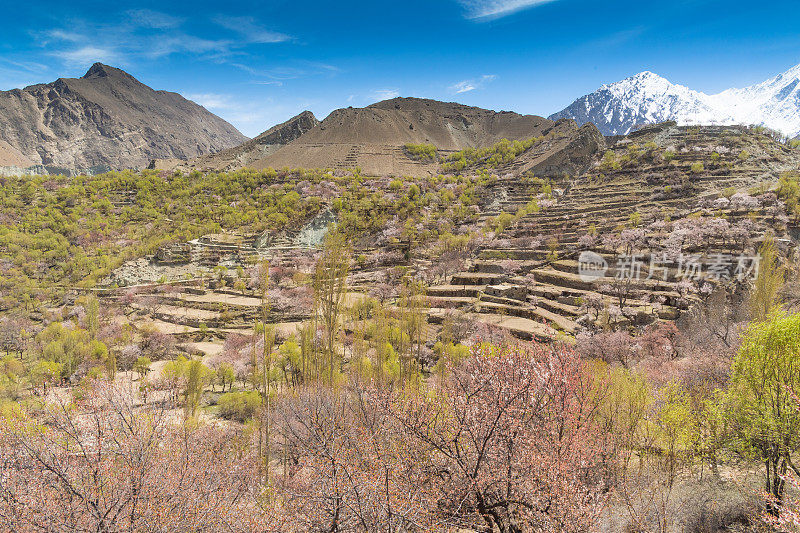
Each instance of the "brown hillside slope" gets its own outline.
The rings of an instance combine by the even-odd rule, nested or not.
[[[119,69],[95,63],[82,78],[74,79],[61,78],[52,83],[35,85],[20,89],[0,92],[0,135],[33,163],[70,169],[114,168],[145,167],[151,159],[174,158],[186,159],[232,147],[247,139],[231,125],[202,107],[176,93],[154,90]]]
[[[1,139],[0,140],[0,167],[7,166],[13,166],[23,168],[32,166],[34,164],[16,149]]]
[[[171,160],[154,160],[149,167],[161,170],[175,170],[188,171],[196,169],[203,171],[228,171],[251,166],[257,161],[271,154],[281,147],[293,141],[320,123],[311,111],[304,111],[298,115],[284,122],[273,127],[254,138],[247,141],[240,145],[212,154],[204,155],[187,161]]]
[[[402,147],[408,143],[430,143],[445,153],[469,148],[489,146],[502,139],[519,140],[546,134],[557,123],[541,117],[507,112],[498,112],[463,105],[416,98],[395,98],[363,108],[347,108],[334,111],[318,125],[294,141],[252,164],[256,168],[306,167],[343,168],[361,167],[365,173],[373,175],[405,174],[422,175],[437,172],[438,164],[422,163],[408,158]]]
[[[575,130],[574,121],[561,119],[559,123],[568,123],[573,129],[568,129],[568,135],[556,136],[538,143],[515,159],[511,164],[498,170],[500,174],[512,173],[516,176],[531,171],[534,175],[541,176],[579,175],[593,164],[594,160],[606,147],[606,140],[593,123],[588,123]],[[553,129],[558,132],[558,127]]]

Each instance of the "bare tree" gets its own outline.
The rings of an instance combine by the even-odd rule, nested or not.
[[[109,383],[96,382],[76,404],[60,400],[46,408],[39,422],[26,417],[5,418],[0,425],[0,520],[10,531],[89,531],[106,532],[151,531],[250,531],[249,525],[260,512],[253,498],[252,459],[229,433],[210,427],[192,429],[171,425],[165,407],[142,406],[131,391]]]

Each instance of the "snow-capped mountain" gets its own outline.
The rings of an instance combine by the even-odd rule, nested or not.
[[[673,83],[651,72],[646,71],[621,81],[602,86],[596,91],[578,99],[565,109],[552,115],[550,119],[573,118],[580,124],[592,122],[606,135],[626,134],[635,126],[671,120],[683,125],[706,124],[728,125],[735,124],[752,124],[763,125],[791,137],[800,136],[800,64],[789,70],[761,83],[741,89],[734,88],[710,95]]]

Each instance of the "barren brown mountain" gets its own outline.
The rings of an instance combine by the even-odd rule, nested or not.
[[[0,138],[23,157],[13,157],[21,162],[67,169],[116,169],[145,167],[151,159],[174,158],[187,159],[233,147],[245,141],[246,137],[230,124],[200,106],[176,93],[153,90],[122,70],[96,62],[81,79],[61,78],[51,83],[0,92]]]
[[[439,163],[434,160],[419,160],[409,156],[405,148],[406,144],[430,144],[436,147],[440,157],[465,149],[491,146],[503,139],[521,140],[550,135],[519,162],[526,170],[576,173],[589,161],[588,155],[604,144],[602,136],[590,125],[579,130],[575,122],[570,120],[553,121],[537,116],[493,111],[464,105],[417,98],[394,98],[363,108],[348,108],[336,110],[320,123],[307,111],[239,146],[222,152],[185,161],[173,160],[158,160],[151,163],[153,168],[172,170],[229,170],[245,167],[260,169],[290,167],[348,169],[361,168],[367,175],[426,175],[440,172]]]
[[[152,161],[149,167],[161,169],[176,170],[227,171],[245,167],[252,167],[255,162],[269,155],[284,145],[293,141],[320,123],[311,111],[304,111],[287,121],[273,127],[254,138],[247,141],[240,145],[215,153],[202,156],[186,161],[175,159],[161,159]]]
[[[444,153],[470,148],[488,146],[502,139],[519,140],[544,134],[554,126],[554,122],[541,117],[510,112],[499,112],[457,104],[417,98],[397,98],[377,103],[365,108],[347,108],[334,111],[316,127],[296,140],[253,164],[255,168],[307,167],[352,168],[361,167],[364,172],[374,175],[399,174],[418,175],[436,172],[437,165],[413,160],[406,155],[403,146],[408,143],[422,143],[431,144]]]

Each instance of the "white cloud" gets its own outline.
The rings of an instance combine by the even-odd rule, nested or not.
[[[478,20],[489,20],[503,17],[524,9],[534,7],[555,1],[557,0],[460,0],[461,4],[467,9],[467,18]]]
[[[395,98],[400,96],[400,92],[399,89],[379,89],[373,91],[371,95],[373,100],[381,101]]]
[[[205,54],[210,53],[225,54],[229,53],[234,44],[232,41],[222,40],[209,40],[182,33],[164,36],[154,42],[146,49],[142,51],[147,57],[156,58],[166,56],[174,53],[187,52],[195,54]]]
[[[475,89],[474,85],[467,81],[461,81],[450,87],[452,91],[453,89],[457,93],[462,93],[471,91]]]
[[[496,79],[496,75],[484,75],[481,77],[476,79],[464,80],[456,83],[449,87],[450,91],[459,94],[475,90],[483,87],[487,84]]]
[[[262,26],[252,17],[238,17],[220,16],[213,19],[217,24],[227,29],[239,34],[250,43],[277,43],[286,41],[291,38],[287,35],[272,31]]]
[[[136,9],[127,11],[126,15],[131,18],[130,22],[141,26],[156,29],[168,29],[177,27],[183,22],[180,18],[169,15],[165,13],[147,9]]]
[[[208,93],[188,93],[183,95],[188,99],[193,101],[210,110],[231,110],[238,109],[238,106],[232,96],[224,94]]]
[[[57,29],[44,32],[45,37],[53,40],[57,40],[75,43],[85,41],[84,36],[78,33]],[[44,44],[48,44],[46,40]]]
[[[128,64],[140,57],[154,59],[178,53],[187,53],[202,59],[224,62],[234,56],[245,55],[246,47],[254,44],[283,42],[291,38],[287,35],[271,31],[259,25],[252,17],[233,17],[212,19],[217,24],[232,31],[230,38],[210,39],[190,33],[184,27],[184,20],[162,12],[146,9],[123,11],[116,19],[109,22],[99,22],[76,19],[62,26],[34,33],[40,44],[47,52],[71,64],[99,61]]]
[[[19,61],[11,59],[7,57],[0,57],[0,62],[16,67],[25,71],[37,73],[46,71],[48,68],[45,64],[29,61]]]
[[[337,74],[341,71],[338,67],[328,64],[303,60],[293,61],[293,65],[284,66],[265,69],[254,67],[243,62],[230,62],[231,66],[238,68],[256,77],[267,78],[267,80],[258,80],[253,83],[268,85],[276,85],[281,86],[286,81],[304,77],[325,75],[329,76],[333,76]]]
[[[203,106],[231,123],[245,135],[253,137],[313,106],[315,102],[299,101],[287,102],[283,99],[276,101],[269,97],[243,102],[241,98],[233,94],[215,93],[184,93],[185,97]]]
[[[93,62],[116,63],[122,61],[117,53],[112,50],[89,45],[71,50],[53,52],[52,55],[58,57],[68,64],[80,66],[95,63]]]

